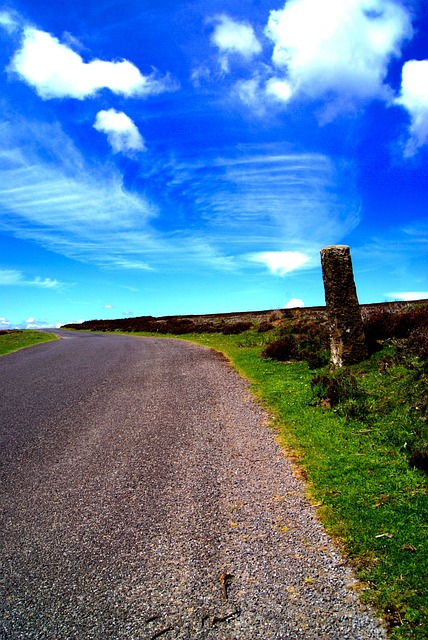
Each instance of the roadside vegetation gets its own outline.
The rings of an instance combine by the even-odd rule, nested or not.
[[[55,335],[33,330],[22,330],[15,329],[11,330],[0,330],[0,356],[13,352],[26,347],[56,339],[58,338]]]
[[[356,571],[361,598],[374,607],[386,622],[393,640],[428,638],[428,593],[426,588],[428,571],[428,304],[391,308],[386,305],[362,312],[371,357],[362,363],[330,372],[328,334],[325,315],[301,311],[287,317],[279,311],[244,326],[232,322],[226,331],[190,332],[178,331],[167,335],[188,340],[223,352],[239,372],[249,380],[252,391],[273,417],[272,424],[282,445],[294,461],[296,472],[307,481],[309,499],[317,506],[320,520],[342,547]]]

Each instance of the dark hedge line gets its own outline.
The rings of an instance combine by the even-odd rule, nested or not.
[[[250,329],[254,324],[251,322],[227,322],[223,321],[211,322],[203,322],[177,316],[161,319],[150,316],[144,316],[127,319],[105,320],[94,320],[88,321],[78,324],[67,324],[64,328],[80,330],[85,330],[97,332],[115,331],[132,332],[147,332],[163,334],[171,334],[180,335],[188,333],[211,333],[215,332],[227,334],[239,334]]]

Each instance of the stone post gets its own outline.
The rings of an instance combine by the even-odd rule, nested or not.
[[[368,353],[354,279],[350,250],[349,246],[336,245],[326,247],[321,250],[321,260],[330,335],[330,361],[333,368],[360,362],[368,357]]]

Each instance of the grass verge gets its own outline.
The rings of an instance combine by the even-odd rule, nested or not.
[[[12,330],[4,333],[0,333],[0,356],[37,344],[53,340],[58,339],[56,335],[33,330]]]
[[[411,396],[415,383],[414,372],[399,365],[382,370],[380,353],[352,369],[363,395],[356,405],[349,402],[336,409],[315,405],[312,381],[321,371],[311,371],[306,363],[286,363],[260,358],[266,339],[262,334],[250,332],[242,335],[200,334],[176,336],[223,352],[239,372],[250,381],[252,392],[272,414],[280,442],[296,462],[307,482],[309,498],[319,505],[319,516],[328,532],[339,542],[353,565],[360,584],[362,600],[372,605],[388,624],[390,637],[394,640],[414,639],[422,640],[428,638],[428,596],[426,587],[428,571],[428,534],[427,475],[409,466],[408,443],[418,430],[426,429],[426,421],[417,414],[418,406],[413,406]]]

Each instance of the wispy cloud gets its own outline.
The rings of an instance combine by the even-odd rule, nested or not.
[[[399,299],[406,299],[402,294],[409,291],[411,296],[417,291],[417,298],[422,291],[417,288],[425,286],[427,278],[427,249],[428,245],[427,232],[428,228],[426,224],[415,224],[405,227],[399,226],[386,228],[380,236],[367,238],[367,242],[353,249],[353,256],[365,275],[368,283],[381,277],[384,281],[390,283],[382,289],[396,292],[392,295],[379,292],[379,296],[383,295],[388,298]]]
[[[266,145],[229,150],[224,154],[193,162],[176,162],[166,170],[162,162],[148,166],[147,187],[154,181],[162,183],[156,206],[143,196],[127,191],[117,170],[104,165],[88,167],[79,152],[58,125],[45,125],[17,120],[12,124],[2,124],[0,134],[0,228],[18,237],[34,241],[47,249],[75,259],[111,268],[148,270],[169,264],[173,254],[175,264],[204,264],[222,270],[235,270],[249,265],[247,254],[274,251],[296,251],[307,255],[318,252],[319,247],[339,240],[358,223],[358,204],[354,196],[351,177],[346,166],[336,165],[328,158],[320,154],[285,153]],[[170,229],[166,232],[157,231],[164,209],[168,212],[178,202],[183,214],[169,221]],[[141,185],[145,173],[141,170]]]
[[[109,167],[88,166],[80,154],[58,125],[44,125],[21,120],[8,124],[4,123],[1,128],[0,155],[0,209],[3,213],[0,217],[0,228],[18,237],[33,240],[50,250],[73,258],[105,264],[114,264],[124,259],[141,261],[142,253],[157,251],[162,243],[148,224],[158,211],[142,197],[131,193],[124,188],[121,174]],[[43,149],[43,158],[39,154],[39,149]]]
[[[29,279],[28,280],[21,271],[10,269],[0,269],[0,286],[22,286],[43,288],[50,289],[55,289],[60,287],[64,284],[57,280],[47,277],[43,278],[39,276]]]
[[[145,151],[146,149],[143,138],[134,122],[123,112],[119,112],[113,109],[102,110],[97,113],[96,120],[93,126],[98,131],[106,133],[109,142],[114,152],[116,153],[120,152],[126,155],[131,155],[137,151]]]
[[[25,27],[22,46],[11,61],[10,70],[18,74],[21,78],[35,89],[42,99],[63,98],[72,98],[83,99],[93,95],[104,87],[117,94],[140,97],[178,89],[178,85],[169,75],[161,76],[156,70],[145,77],[134,64],[127,60],[115,61],[107,61],[96,59],[86,63],[78,53],[49,33],[30,27]]]
[[[268,145],[227,149],[222,154],[187,162],[177,161],[166,169],[162,162],[147,162],[147,176],[141,167],[139,186],[149,186],[154,182],[162,185],[155,199],[127,191],[117,170],[107,166],[89,166],[58,125],[43,125],[22,120],[2,125],[0,134],[0,229],[19,238],[30,239],[47,249],[71,258],[109,268],[148,270],[170,267],[172,255],[176,265],[197,264],[228,271],[269,263],[247,259],[249,254],[284,251],[315,255],[321,246],[338,241],[358,224],[358,206],[353,189],[349,167],[334,162],[322,154],[289,153]],[[178,203],[181,213],[174,219],[169,213]],[[168,215],[168,230],[162,230],[163,215]]]
[[[406,292],[394,292],[385,294],[385,296],[394,300],[409,301],[428,299],[428,291],[410,291]]]
[[[4,28],[10,35],[18,30],[20,26],[20,22],[18,17],[14,14],[9,11],[0,11],[0,27]]]
[[[172,254],[176,264],[194,263],[207,264],[222,269],[231,267],[231,260],[212,244],[212,238],[205,237],[198,231],[191,232],[179,226],[164,234],[156,230],[154,223],[160,215],[160,209],[143,196],[126,190],[120,173],[112,167],[99,165],[91,166],[86,163],[79,152],[58,125],[44,125],[21,120],[9,124],[3,123],[0,131],[0,229],[19,238],[30,240],[49,250],[79,261],[93,263],[106,268],[148,271],[161,266],[170,267]],[[38,153],[43,148],[43,157]]]
[[[231,255],[241,255],[255,249],[267,251],[300,251],[304,253],[316,251],[325,244],[336,242],[358,224],[359,217],[358,204],[352,187],[352,173],[347,166],[337,166],[327,157],[321,154],[301,153],[285,153],[268,145],[257,147],[243,147],[225,156],[179,165],[169,187],[188,198],[190,208],[195,208],[202,219],[203,231],[212,239],[221,238],[223,245],[230,248]]]

